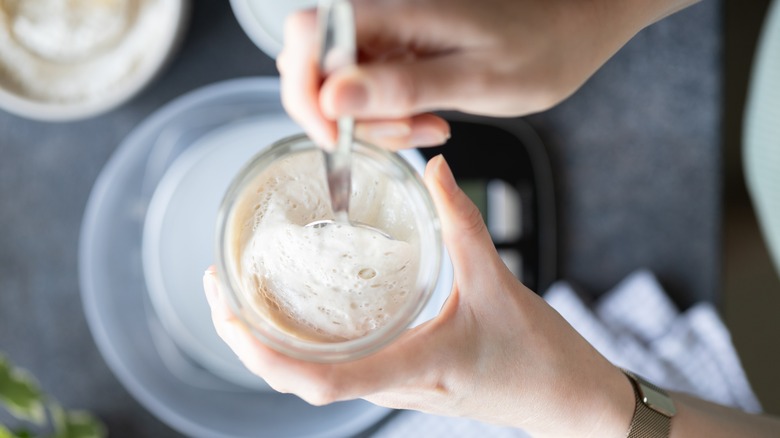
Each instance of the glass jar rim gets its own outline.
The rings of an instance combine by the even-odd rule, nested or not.
[[[233,312],[257,339],[270,348],[292,357],[313,362],[335,362],[356,359],[373,353],[389,344],[404,332],[420,314],[432,295],[437,283],[442,262],[442,243],[439,219],[434,204],[418,171],[400,154],[360,141],[355,141],[354,153],[356,157],[368,158],[386,164],[387,176],[398,180],[422,206],[421,217],[415,218],[420,239],[420,267],[415,284],[417,289],[399,310],[401,314],[384,326],[358,338],[337,342],[321,342],[306,340],[287,333],[254,313],[242,293],[232,265],[229,250],[231,239],[227,236],[229,225],[237,203],[247,186],[279,159],[300,153],[320,150],[305,134],[296,134],[279,140],[253,156],[236,175],[224,195],[217,217],[216,250],[220,288]]]

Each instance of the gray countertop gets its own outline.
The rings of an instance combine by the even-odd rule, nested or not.
[[[700,299],[718,301],[720,281],[721,215],[721,2],[705,1],[644,30],[573,96],[552,110],[527,117],[547,146],[551,158],[558,201],[559,274],[596,297],[636,268],[650,268],[682,307]],[[80,302],[77,251],[82,215],[95,179],[121,140],[142,120],[171,99],[206,84],[236,77],[277,74],[274,62],[257,49],[240,28],[226,0],[194,1],[191,20],[182,48],[162,76],[134,100],[107,114],[85,121],[65,123],[34,122],[0,111],[0,352],[37,376],[43,388],[66,406],[92,410],[106,422],[113,437],[180,436],[134,400],[111,373],[92,340]]]

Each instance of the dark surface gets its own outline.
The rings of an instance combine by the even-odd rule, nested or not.
[[[641,266],[652,270],[682,306],[699,299],[717,300],[719,283],[721,160],[720,127],[721,109],[721,22],[720,1],[706,1],[644,30],[573,96],[552,110],[528,118],[550,150],[558,199],[559,277],[569,279],[596,296]],[[77,249],[82,214],[95,179],[117,145],[142,119],[171,99],[205,84],[240,76],[276,74],[274,62],[258,50],[242,32],[225,0],[193,1],[192,20],[181,50],[163,75],[142,94],[116,111],[87,121],[58,124],[38,123],[0,112],[0,350],[14,362],[34,372],[44,389],[66,406],[92,410],[108,423],[112,437],[154,437],[179,436],[132,399],[106,366],[88,331],[79,296]]]
[[[703,1],[642,31],[619,52],[573,96],[552,110],[528,118],[549,148],[555,174],[559,221],[559,275],[580,285],[591,294],[603,293],[631,271],[642,266],[651,269],[676,302],[684,308],[697,300],[717,301],[719,297],[722,169],[721,148],[722,55],[721,6],[720,1]]]
[[[421,149],[427,160],[438,154],[444,155],[462,187],[472,198],[480,209],[498,250],[510,252],[520,256],[520,266],[516,267],[517,275],[526,286],[536,291],[545,291],[557,278],[557,229],[555,205],[556,201],[552,185],[553,177],[548,153],[533,127],[523,120],[509,120],[467,116],[455,113],[441,113],[450,122],[451,137],[444,146]],[[493,180],[502,180],[514,189],[518,199],[520,220],[518,236],[504,239],[496,236],[490,228],[490,210],[488,206],[491,202],[486,193],[486,184]]]

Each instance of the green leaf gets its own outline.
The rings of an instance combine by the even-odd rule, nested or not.
[[[0,403],[3,404],[10,413],[19,419],[31,422],[37,425],[45,425],[46,418],[43,400],[43,395],[39,389],[35,379],[26,371],[12,366],[4,356],[0,355]]]
[[[103,438],[107,436],[106,430],[102,422],[88,412],[82,411],[67,411],[65,414],[64,429],[57,431],[57,438]]]
[[[0,425],[0,438],[13,438],[14,436],[11,432],[10,430],[9,430],[1,424]]]
[[[32,433],[25,429],[19,430],[13,432],[6,428],[2,425],[0,425],[0,438],[33,438],[34,436]]]
[[[48,405],[51,415],[56,433],[54,438],[103,438],[107,436],[106,428],[101,421],[89,413],[84,411],[65,411],[55,400],[50,400]]]
[[[48,407],[52,424],[55,431],[55,437],[59,437],[64,435],[67,428],[67,422],[66,415],[65,411],[56,400],[50,398],[48,401]]]

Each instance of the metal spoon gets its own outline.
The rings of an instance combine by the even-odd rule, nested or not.
[[[321,47],[319,64],[323,75],[327,75],[340,68],[353,65],[357,62],[355,26],[353,9],[349,0],[321,0],[318,5],[318,23],[321,41]],[[306,227],[320,228],[333,224],[347,224],[372,230],[386,237],[391,238],[386,232],[363,223],[350,222],[348,213],[351,190],[351,152],[354,139],[354,117],[342,116],[337,120],[338,136],[335,150],[331,152],[324,152],[327,178],[334,220],[320,220],[309,223]]]

